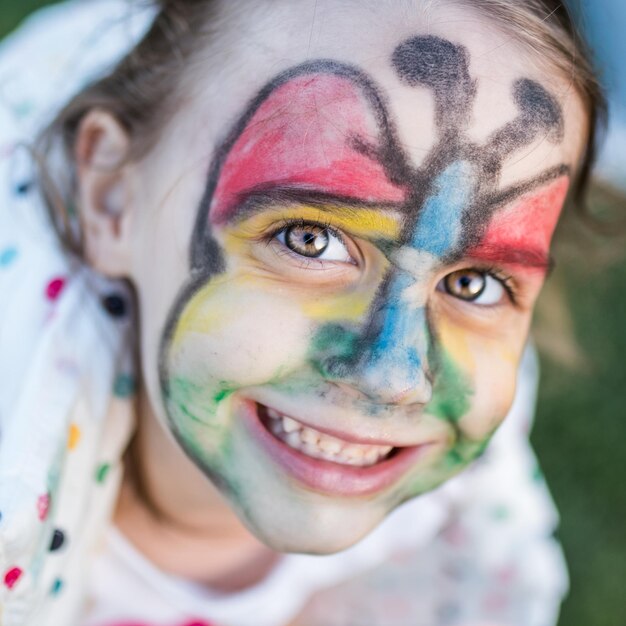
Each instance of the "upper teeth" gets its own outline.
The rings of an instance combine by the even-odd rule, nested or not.
[[[288,445],[312,457],[349,465],[360,466],[369,466],[375,464],[392,450],[392,446],[355,444],[347,442],[303,425],[289,417],[281,414],[275,410],[268,408],[266,413],[271,419],[269,425],[271,431],[275,436]]]

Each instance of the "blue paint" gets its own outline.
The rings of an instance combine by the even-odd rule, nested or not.
[[[462,231],[461,219],[474,195],[476,177],[472,165],[466,161],[456,161],[450,165],[438,176],[433,185],[434,193],[426,201],[419,215],[411,241],[410,245],[417,250],[429,253],[435,256],[442,258],[452,251],[459,242]]]
[[[402,291],[413,284],[413,279],[406,272],[399,272],[394,278],[389,288],[389,296],[384,311],[379,311],[381,328],[364,354],[360,364],[362,376],[371,373],[371,378],[378,381],[381,386],[396,390],[400,394],[424,384],[425,378],[423,367],[427,346],[426,336],[427,330],[426,310],[422,307],[414,308],[402,301]]]
[[[424,369],[428,347],[428,325],[426,308],[413,305],[404,298],[405,292],[418,282],[425,280],[431,268],[415,268],[415,274],[405,269],[396,269],[389,284],[384,309],[373,312],[377,319],[380,329],[361,358],[359,366],[361,374],[377,381],[381,387],[385,384],[397,390],[408,391],[427,384]],[[477,180],[474,168],[467,161],[456,161],[446,168],[434,182],[432,195],[426,200],[420,212],[408,245],[419,253],[424,253],[441,260],[454,251],[461,239],[463,215],[473,199]],[[425,270],[426,276],[419,276]]]
[[[0,267],[7,267],[14,262],[18,254],[17,248],[10,246],[0,251]]]
[[[404,290],[412,285],[413,281],[411,277],[403,272],[397,275],[390,286],[390,295],[385,310],[380,331],[378,334],[376,344],[376,351],[380,353],[384,353],[390,350],[394,350],[398,344],[398,337],[406,336],[410,329],[411,319],[406,315],[408,307],[402,302],[401,295]]]

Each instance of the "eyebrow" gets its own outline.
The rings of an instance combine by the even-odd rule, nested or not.
[[[228,221],[239,221],[275,205],[293,206],[306,205],[326,213],[333,213],[338,211],[347,216],[357,217],[361,210],[375,211],[382,214],[386,212],[395,211],[400,215],[405,213],[404,203],[386,203],[378,201],[371,201],[339,196],[308,190],[289,188],[272,187],[271,189],[259,189],[248,192],[233,212],[229,216]]]
[[[470,258],[476,260],[524,267],[530,269],[542,270],[545,273],[549,273],[554,269],[555,263],[554,258],[546,251],[539,248],[531,247],[496,246],[494,245],[484,244],[468,250],[465,255]]]

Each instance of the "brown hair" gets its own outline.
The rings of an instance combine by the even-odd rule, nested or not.
[[[131,158],[139,158],[148,152],[158,138],[158,132],[177,95],[180,78],[193,54],[211,34],[216,18],[216,0],[159,0],[157,14],[151,27],[142,39],[119,63],[110,74],[89,85],[74,97],[39,138],[35,151],[40,165],[42,190],[55,228],[66,249],[79,256],[83,254],[83,240],[73,212],[76,183],[73,164],[74,145],[81,120],[88,111],[98,108],[111,112],[127,130],[131,139]],[[605,118],[605,102],[588,50],[564,4],[558,0],[454,0],[480,11],[533,51],[536,55],[567,76],[585,104],[591,122],[586,153],[573,192],[573,197],[578,207],[583,206],[583,198],[595,152],[597,130]],[[48,168],[51,153],[60,151],[63,167],[52,175]]]
[[[148,31],[132,50],[117,64],[111,73],[88,85],[75,95],[37,139],[34,152],[39,167],[40,185],[53,225],[65,249],[81,258],[84,253],[81,229],[76,228],[74,148],[81,121],[90,110],[102,109],[114,115],[131,137],[130,159],[137,159],[145,155],[158,140],[158,131],[167,114],[174,106],[179,79],[192,54],[209,33],[208,28],[212,22],[210,13],[215,4],[215,0],[160,0],[153,3],[158,6],[158,11]],[[58,166],[51,166],[55,160]]]

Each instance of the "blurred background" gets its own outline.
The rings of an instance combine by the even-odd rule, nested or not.
[[[537,419],[532,439],[562,518],[559,535],[565,549],[571,576],[571,591],[562,611],[560,626],[624,626],[626,622],[626,498],[626,259],[626,237],[611,226],[611,236],[596,235],[582,220],[571,214],[563,223],[557,236],[557,266],[546,287],[537,314],[535,336],[542,355],[542,378]],[[598,174],[602,182],[595,183],[590,199],[590,210],[598,219],[620,221],[626,232],[626,203],[618,188],[626,192],[626,72],[622,64],[626,54],[626,2],[622,0],[577,1],[578,19],[588,33],[597,56],[611,101],[612,115]],[[11,32],[28,13],[51,2],[39,0],[1,1],[0,6],[0,38]]]

